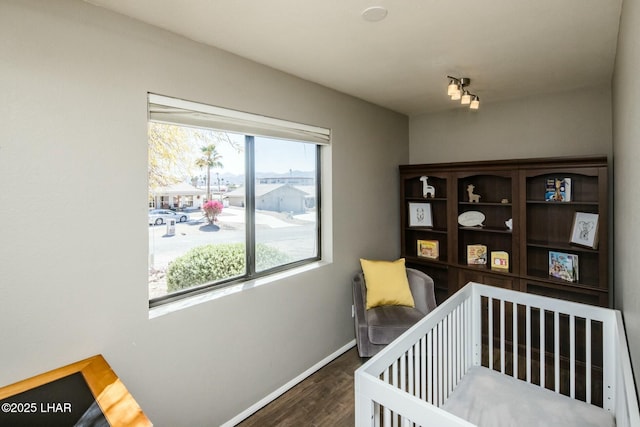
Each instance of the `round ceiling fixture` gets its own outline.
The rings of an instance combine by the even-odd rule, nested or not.
[[[364,20],[371,22],[377,22],[383,20],[387,16],[388,12],[386,8],[379,6],[374,6],[367,8],[362,12],[362,16]]]

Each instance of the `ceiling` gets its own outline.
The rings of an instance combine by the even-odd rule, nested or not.
[[[424,113],[463,107],[446,96],[447,75],[472,78],[469,89],[481,98],[481,110],[493,102],[546,93],[610,84],[614,65],[620,14],[622,0],[416,0],[86,0],[91,3],[182,35],[193,40],[214,46],[302,78],[411,116]],[[387,18],[377,22],[368,22],[361,13],[370,6],[382,6],[388,10]]]

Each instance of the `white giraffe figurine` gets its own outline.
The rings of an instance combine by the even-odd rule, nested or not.
[[[479,194],[475,194],[474,191],[475,187],[472,183],[467,186],[467,190],[469,198],[469,202],[471,203],[476,202],[474,203],[479,203],[481,197]]]
[[[435,196],[435,188],[432,186],[428,184],[428,177],[426,176],[422,176],[419,180],[423,182],[423,197],[425,198],[429,197],[434,198]]]

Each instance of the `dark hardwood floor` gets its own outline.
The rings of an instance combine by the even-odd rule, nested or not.
[[[343,354],[322,368],[269,404],[242,422],[237,426],[246,427],[254,426],[261,427],[281,426],[310,427],[353,427],[355,418],[354,403],[354,371],[367,360],[359,357],[356,346]]]

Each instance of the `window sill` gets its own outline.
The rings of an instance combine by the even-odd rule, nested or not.
[[[240,292],[276,282],[280,280],[320,268],[329,264],[327,261],[318,261],[285,271],[235,284],[217,289],[214,289],[209,292],[191,296],[159,306],[149,309],[149,319],[153,319],[162,316],[200,304]]]

